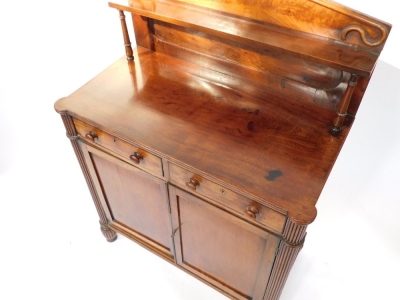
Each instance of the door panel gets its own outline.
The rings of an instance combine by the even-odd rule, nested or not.
[[[103,202],[103,207],[110,221],[124,227],[125,230],[134,232],[136,237],[138,233],[145,241],[148,240],[160,246],[172,256],[172,251],[171,228],[168,197],[166,185],[164,181],[126,163],[97,149],[81,143],[81,148],[85,151],[84,155],[92,174],[92,178],[98,180],[95,184]]]
[[[265,231],[246,222],[213,205],[170,185],[170,192],[173,221],[173,227],[176,233],[174,238],[176,251],[177,263],[183,267],[208,280],[220,288],[226,290],[237,298],[242,299],[262,299],[275,256],[275,251],[279,243],[279,239]]]

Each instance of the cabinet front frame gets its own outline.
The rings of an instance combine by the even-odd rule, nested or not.
[[[203,197],[198,197],[176,187],[155,176],[135,167],[105,151],[97,148],[79,139],[78,142],[82,152],[96,191],[102,207],[109,222],[109,227],[119,233],[133,240],[142,246],[166,259],[171,262],[175,261],[177,266],[190,273],[222,292],[227,294],[234,299],[250,299],[254,300],[263,299],[274,264],[280,241],[280,237],[250,223],[225,209],[210,199]],[[202,207],[215,213],[232,223],[256,235],[265,240],[265,247],[259,265],[259,269],[252,271],[257,272],[254,290],[251,296],[245,294],[228,285],[206,273],[185,263],[181,235],[178,197],[183,197],[195,202]],[[165,205],[165,217],[168,225],[168,230],[171,234],[169,247],[169,251],[160,245],[134,229],[124,225],[113,218],[112,213],[109,208],[102,186],[97,174],[96,168],[93,163],[91,154],[96,155],[108,161],[154,181],[160,184],[164,190],[163,202]]]

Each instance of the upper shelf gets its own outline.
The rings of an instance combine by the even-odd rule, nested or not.
[[[274,1],[268,0],[260,0],[257,4],[258,10],[254,7],[250,10],[241,10],[240,3],[248,1],[242,0],[235,0],[233,5],[218,6],[216,1],[188,1],[196,4],[185,3],[181,1],[165,1],[129,0],[129,6],[109,2],[110,7],[129,12],[149,18],[200,31],[230,40],[253,45],[263,48],[267,51],[274,50],[307,60],[366,77],[371,75],[391,27],[390,25],[353,11],[331,1],[327,2],[319,0],[305,0],[295,1],[291,0],[279,1],[279,8],[274,6]],[[302,2],[307,5],[301,8]],[[252,14],[247,13],[250,11],[257,12]]]

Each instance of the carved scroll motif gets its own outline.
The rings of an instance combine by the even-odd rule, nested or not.
[[[379,40],[375,41],[371,40],[368,36],[368,34],[364,28],[358,25],[350,25],[343,29],[342,33],[341,34],[341,38],[342,40],[346,40],[347,34],[352,31],[357,31],[360,35],[364,44],[365,44],[372,47],[377,46],[383,43],[387,36],[387,33],[386,28],[377,24],[374,25],[381,31],[381,37]]]
[[[341,33],[341,39],[346,40],[348,33],[352,31],[355,31],[359,33],[364,44],[371,47],[378,46],[382,44],[386,39],[388,35],[388,32],[385,26],[367,19],[363,16],[359,16],[356,14],[352,14],[348,11],[343,8],[338,7],[334,7],[331,3],[320,0],[308,0],[337,12],[351,18],[356,19],[362,23],[367,24],[377,29],[381,32],[381,37],[377,40],[372,40],[369,36],[368,32],[362,26],[353,24],[354,25],[349,25],[344,28]]]

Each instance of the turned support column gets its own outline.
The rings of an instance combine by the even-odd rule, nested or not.
[[[125,15],[123,11],[119,9],[119,13],[121,25],[123,36],[125,49],[126,55],[128,61],[134,61],[133,52],[131,45],[130,39],[129,37],[129,33],[127,28]]]
[[[352,74],[349,80],[347,88],[344,94],[337,111],[337,115],[334,120],[333,122],[333,126],[331,127],[330,131],[332,135],[338,135],[342,131],[343,125],[344,120],[347,114],[348,107],[356,85],[357,84],[358,76],[354,74]]]
[[[62,119],[67,132],[67,136],[70,140],[83,173],[90,191],[91,195],[100,219],[100,227],[101,231],[108,242],[112,242],[116,240],[117,236],[116,232],[108,227],[108,221],[105,213],[102,207],[94,185],[89,174],[89,171],[85,162],[83,154],[78,144],[78,138],[76,130],[71,117],[66,114],[61,114]]]
[[[298,225],[288,218],[284,231],[282,240],[280,243],[274,265],[263,300],[278,300],[280,296],[290,271],[295,261],[298,254],[303,246],[306,234],[307,225]]]

